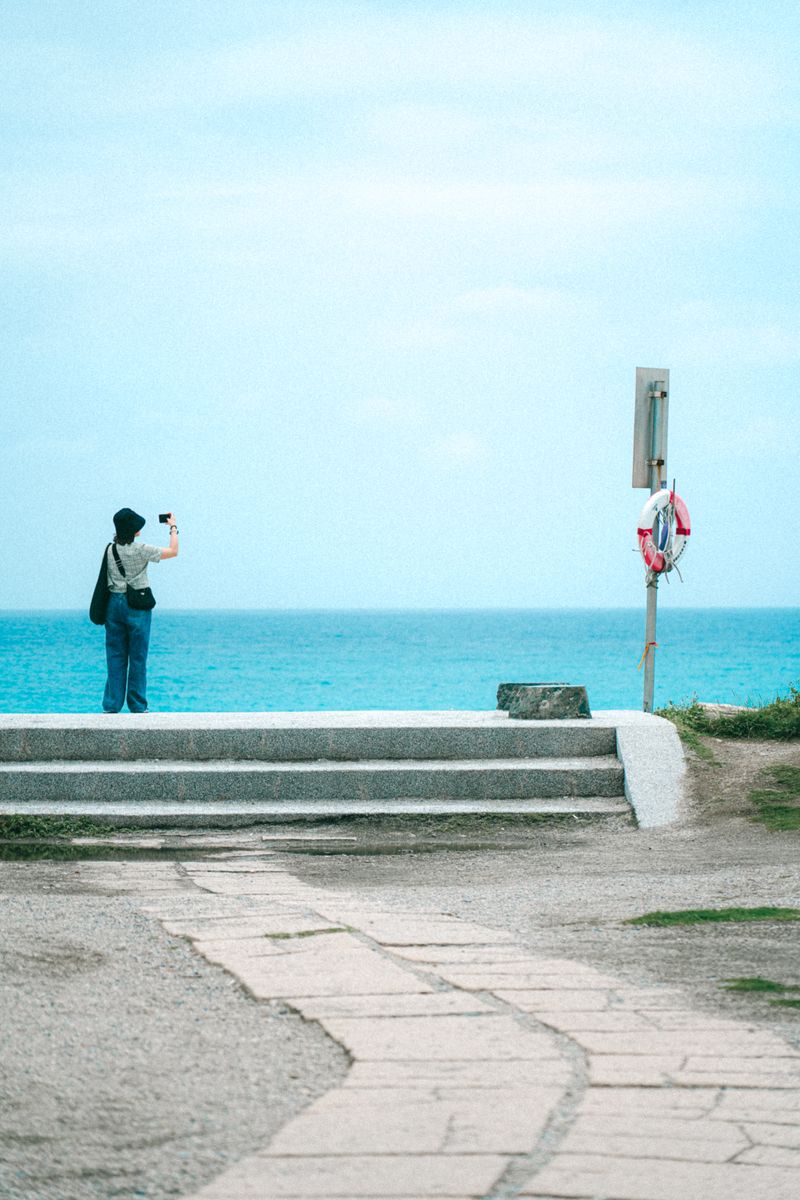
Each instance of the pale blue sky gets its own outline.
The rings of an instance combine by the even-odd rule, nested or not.
[[[663,598],[670,605],[796,605],[798,574],[794,518],[800,379],[799,101],[800,7],[795,3],[381,3],[324,4],[6,0],[2,10],[2,439],[4,557],[0,607],[85,607],[114,509],[128,504],[148,515],[147,540],[160,541],[156,513],[173,506],[184,536],[180,560],[153,569],[154,590],[170,606],[477,606],[638,605],[643,573],[633,548],[643,493],[629,487],[635,366],[672,368],[670,468],[689,504],[695,529],[683,576]]]

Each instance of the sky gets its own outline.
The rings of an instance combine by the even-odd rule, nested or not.
[[[181,556],[150,571],[158,602],[177,608],[566,607],[643,605],[643,569],[634,534],[647,493],[630,487],[635,367],[671,369],[669,472],[692,512],[693,539],[661,602],[674,606],[796,606],[799,571],[792,511],[800,434],[800,146],[800,6],[793,2],[546,3],[460,0],[307,4],[205,0],[5,0],[0,13],[1,382],[0,463],[4,548],[0,608],[86,608],[115,509],[129,505],[148,517],[144,540],[167,543],[156,514],[172,508],[181,528]]]

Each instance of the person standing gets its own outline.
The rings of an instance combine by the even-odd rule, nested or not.
[[[146,671],[153,601],[150,608],[131,607],[128,600],[128,588],[139,590],[149,589],[147,570],[148,564],[176,557],[179,549],[178,530],[174,515],[168,512],[169,546],[164,548],[137,542],[146,519],[129,508],[123,508],[114,514],[115,538],[106,551],[106,568],[109,593],[105,624],[105,641],[108,674],[103,699],[103,712],[120,713],[126,700],[129,710],[135,713],[147,712]]]

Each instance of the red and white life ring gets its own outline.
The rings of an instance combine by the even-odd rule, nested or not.
[[[637,531],[640,548],[646,567],[656,574],[671,570],[684,553],[691,530],[690,515],[683,499],[670,489],[662,489],[651,495],[640,514]],[[652,529],[660,513],[664,515],[657,527],[658,531],[657,540]]]

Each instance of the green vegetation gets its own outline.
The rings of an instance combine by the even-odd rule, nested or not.
[[[267,933],[263,935],[271,940],[280,940],[311,937],[324,934],[331,934],[350,931],[351,927],[341,926],[343,927],[329,927],[311,930],[300,931],[291,933],[287,932]]]
[[[106,823],[91,817],[64,817],[41,815],[20,815],[0,815],[0,840],[21,840],[79,836],[83,837],[100,836],[134,832],[141,833],[141,827],[127,827],[117,824]]]
[[[673,720],[676,725],[681,741],[700,758],[714,766],[720,765],[710,746],[703,741],[699,733],[674,716],[668,714],[668,710],[660,710],[659,715],[666,716]]]
[[[724,980],[726,990],[741,993],[747,993],[768,994],[769,1004],[795,1008],[800,1008],[800,998],[791,995],[791,993],[800,993],[800,985],[787,984],[759,977],[745,977]]]
[[[735,738],[756,738],[780,740],[789,740],[800,737],[800,688],[790,687],[788,696],[778,696],[768,704],[727,715],[711,716],[695,698],[691,703],[675,704],[671,702],[667,707],[657,710],[658,714],[672,721],[685,741],[695,749],[699,735]]]
[[[800,991],[800,986],[794,985],[789,985],[759,977],[742,977],[723,980],[727,990],[737,992],[779,993]]]
[[[651,912],[638,917],[628,919],[623,923],[631,925],[662,927],[707,923],[769,921],[791,921],[800,920],[800,909],[783,907],[760,907],[752,908],[733,907],[714,909],[697,909]]]
[[[775,789],[752,790],[749,797],[756,809],[753,819],[762,823],[772,830],[800,830],[800,767],[784,765],[772,768],[766,772],[779,786]]]

